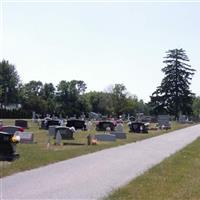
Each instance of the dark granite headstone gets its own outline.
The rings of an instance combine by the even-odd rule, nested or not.
[[[0,160],[3,161],[11,161],[19,157],[19,154],[16,153],[16,143],[12,141],[13,134],[4,132],[0,132]]]
[[[114,123],[110,121],[99,121],[96,125],[96,130],[99,131],[107,131],[105,130],[109,127],[111,131],[114,131],[115,127]]]
[[[18,120],[15,120],[15,126],[19,126],[24,128],[28,128],[28,121],[24,120],[20,120],[22,119]]]
[[[128,132],[141,133],[148,133],[148,129],[146,125],[144,123],[140,122],[131,122],[133,123],[129,124],[130,131]]]
[[[70,140],[74,139],[73,136],[73,130],[68,127],[58,126],[55,128],[56,134],[56,136],[59,131],[59,135],[60,134],[62,139],[65,140]]]
[[[71,119],[67,120],[67,122],[66,126],[69,127],[74,127],[77,131],[77,129],[86,130],[87,130],[86,127],[86,125],[85,120],[75,119]]]

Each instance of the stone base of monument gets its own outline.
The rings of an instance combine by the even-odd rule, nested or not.
[[[96,134],[95,137],[97,140],[98,141],[110,141],[108,142],[116,141],[116,136],[112,134]]]
[[[127,138],[126,133],[122,132],[111,132],[112,135],[115,135],[117,139],[126,139]]]

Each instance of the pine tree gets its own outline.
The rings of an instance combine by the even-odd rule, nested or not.
[[[176,117],[176,120],[180,114],[184,114],[188,115],[192,113],[192,103],[194,96],[189,87],[191,83],[191,78],[194,74],[195,70],[190,67],[192,66],[186,63],[190,61],[188,57],[183,49],[174,49],[166,52],[167,54],[163,62],[167,65],[161,70],[166,74],[162,81],[160,86],[157,87],[156,91],[152,94],[151,99],[151,105],[153,105],[154,111],[155,113],[160,114],[167,113]]]

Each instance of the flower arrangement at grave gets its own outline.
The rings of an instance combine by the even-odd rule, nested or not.
[[[12,143],[19,143],[20,141],[20,136],[14,135],[11,139]]]

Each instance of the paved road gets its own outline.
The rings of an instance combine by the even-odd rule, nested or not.
[[[187,145],[200,136],[200,125],[195,126],[172,132],[171,133],[155,137],[138,142],[110,149],[104,150],[98,152],[68,160],[57,163],[44,167],[20,173],[0,179],[1,185],[1,194],[0,198],[5,199],[68,199],[72,200],[77,199],[81,200],[86,199],[100,199],[113,190],[126,184],[131,180],[153,166],[159,163],[164,159]]]

